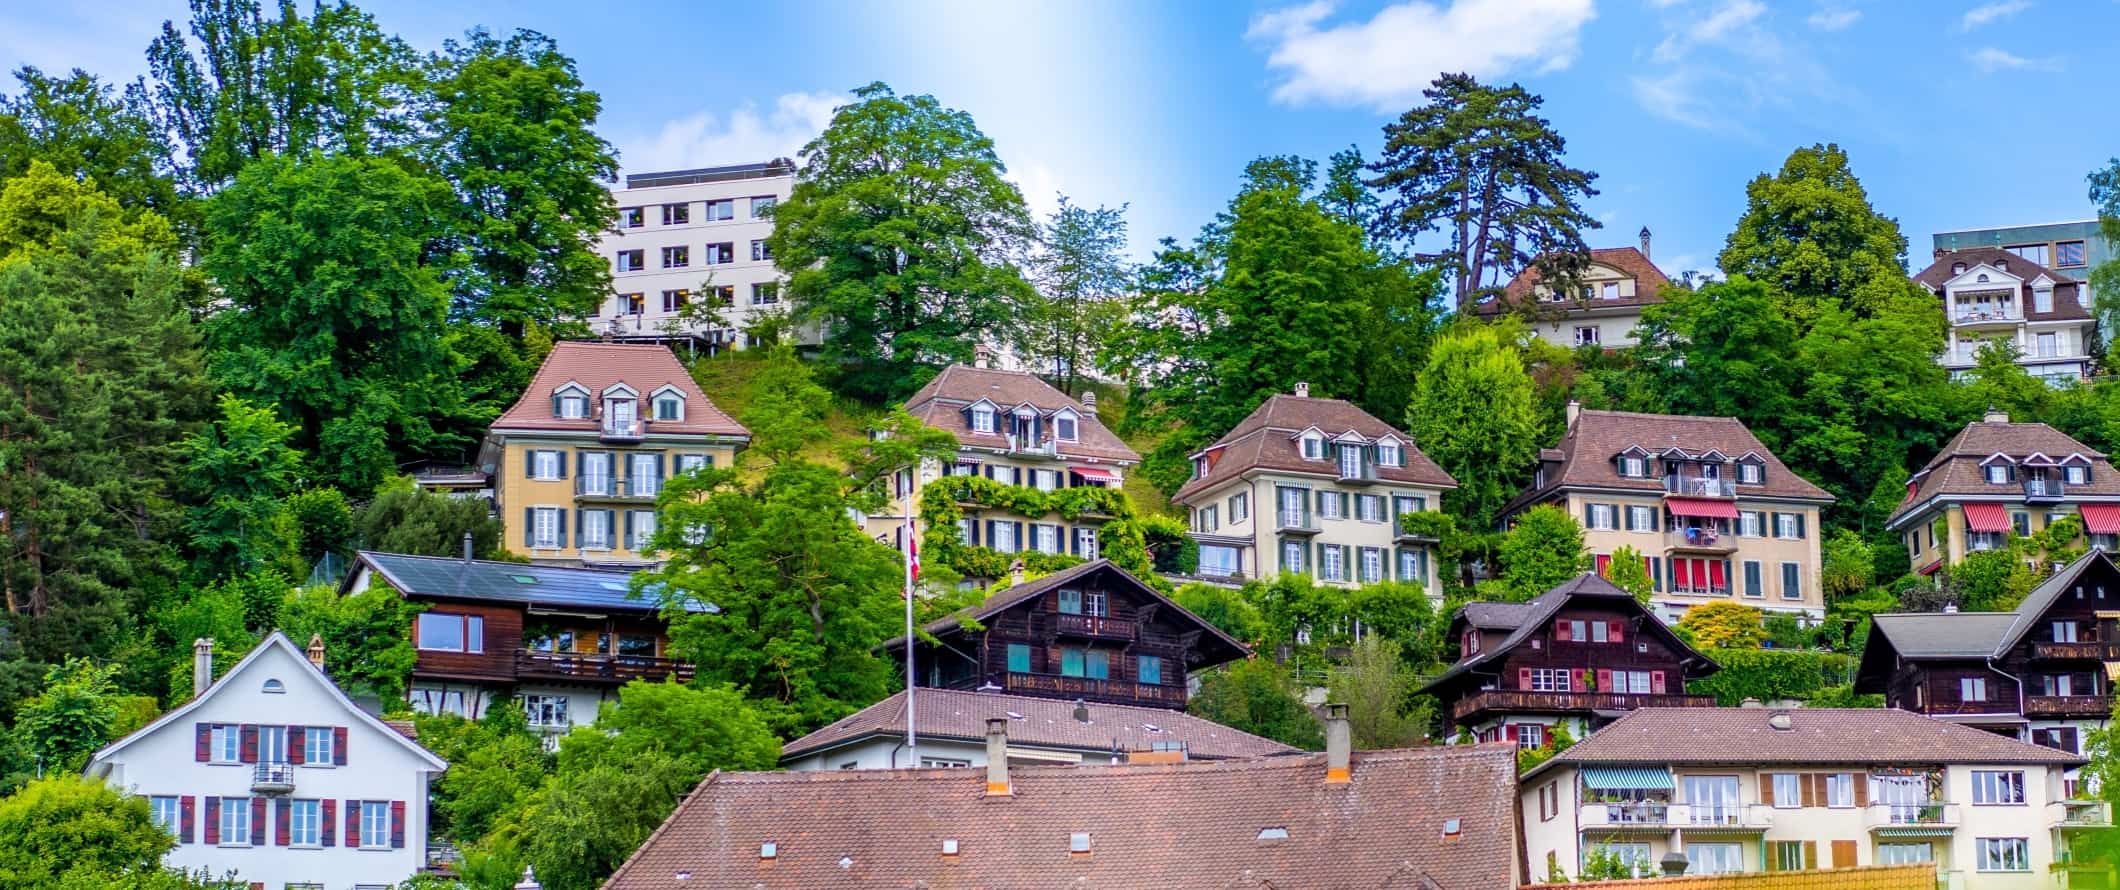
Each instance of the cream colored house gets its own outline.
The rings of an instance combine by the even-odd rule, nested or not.
[[[1636,331],[1646,307],[1663,301],[1661,291],[1673,284],[1649,259],[1650,232],[1643,228],[1640,247],[1591,249],[1586,266],[1566,292],[1544,282],[1537,268],[1529,268],[1516,275],[1497,296],[1490,297],[1471,307],[1473,312],[1489,320],[1509,312],[1525,318],[1534,334],[1544,341],[1566,348],[1585,346],[1624,348],[1637,343]]]
[[[1403,514],[1439,509],[1442,492],[1456,487],[1455,480],[1416,448],[1411,436],[1343,400],[1310,397],[1306,383],[1297,383],[1293,395],[1275,394],[1222,438],[1193,456],[1193,477],[1172,498],[1187,508],[1193,536],[1200,549],[1199,575],[1211,580],[1236,581],[1285,573],[1307,574],[1321,583],[1344,586],[1391,581],[1414,582],[1441,596],[1431,540],[1403,531],[1397,518]]]
[[[1734,873],[1934,862],[1943,890],[2024,890],[2062,886],[2049,866],[2064,859],[2072,832],[2111,821],[2101,803],[2063,802],[2063,771],[2082,762],[2082,757],[1896,709],[1643,708],[1622,717],[1522,776],[1518,791],[1531,876],[1578,875],[1593,850],[1619,856],[1652,875],[1666,854],[1685,855],[1688,873]]]
[[[1583,410],[1570,403],[1567,430],[1557,447],[1543,450],[1533,484],[1504,507],[1505,522],[1541,503],[1561,506],[1581,524],[1598,573],[1606,574],[1613,553],[1626,546],[1643,556],[1655,590],[1653,602],[1661,618],[1674,622],[1691,606],[1726,599],[1769,610],[1822,618],[1820,509],[1834,500],[1830,494],[1791,471],[1735,418]]]
[[[697,467],[729,466],[750,438],[748,431],[711,402],[667,346],[564,341],[556,344],[532,379],[523,397],[494,422],[480,453],[481,470],[493,477],[496,507],[505,527],[503,542],[512,551],[538,562],[566,565],[645,565],[655,558],[642,550],[657,528],[656,499],[668,479]]]
[[[1910,478],[1906,497],[1887,522],[1887,528],[1900,534],[1915,571],[1929,576],[1975,552],[2002,548],[2010,535],[2029,536],[2066,517],[2081,517],[2090,546],[2110,552],[2120,550],[2120,474],[2103,453],[2044,423],[2012,423],[2007,413],[1991,412],[1982,421],[1966,425],[1926,466]]]
[[[2054,383],[2081,380],[2092,366],[2096,324],[2083,291],[2085,284],[2019,253],[2024,248],[1974,247],[1937,253],[1931,265],[1916,275],[1914,280],[1939,299],[1948,323],[1946,348],[1939,360],[1957,379],[1967,374],[1977,363],[1979,351],[1991,342],[2014,348],[2017,361],[2028,373]]]

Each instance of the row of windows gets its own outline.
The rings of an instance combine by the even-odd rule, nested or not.
[[[1094,679],[1112,679],[1114,661],[1123,655],[1108,649],[1072,646],[1058,647],[1058,672],[1061,676]],[[1023,643],[1009,643],[1006,647],[1006,670],[1011,673],[1031,673],[1049,671],[1055,666],[1049,663],[1041,667],[1033,666],[1038,647]],[[1133,682],[1150,685],[1163,685],[1163,657],[1151,655],[1135,655],[1134,660],[1135,671]]]
[[[1723,478],[1723,469],[1726,464],[1712,460],[1677,460],[1666,458],[1661,459],[1663,474],[1671,484],[1717,482]],[[1652,460],[1646,453],[1624,453],[1615,458],[1619,476],[1630,478],[1649,478]],[[1736,462],[1738,484],[1759,485],[1764,483],[1764,462],[1756,459],[1743,459]],[[1714,494],[1714,486],[1696,485],[1703,493]]]
[[[1595,669],[1547,668],[1521,668],[1519,672],[1519,687],[1528,691],[1543,692],[1602,692],[1614,694],[1645,695],[1664,693],[1667,687],[1663,672]]]
[[[772,306],[781,303],[780,282],[753,282],[749,287],[749,306]],[[737,294],[734,285],[708,285],[697,291],[705,306],[718,307],[734,306]],[[619,316],[638,316],[646,314],[648,305],[645,294],[640,292],[616,294],[613,314]],[[661,312],[669,314],[679,313],[693,302],[694,291],[687,289],[664,289],[660,294]]]
[[[1279,544],[1280,571],[1285,574],[1309,574],[1317,580],[1330,582],[1379,583],[1393,579],[1425,584],[1427,579],[1426,551],[1414,548],[1383,548],[1313,543],[1298,539],[1282,539]]]
[[[345,800],[345,832],[341,843],[336,816],[339,800],[204,797],[204,834],[196,840],[191,796],[151,796],[150,804],[153,821],[183,844],[199,843],[228,847],[266,846],[317,847],[341,846],[370,850],[384,850],[404,847],[404,806],[403,802]],[[276,820],[268,832],[268,819]]]
[[[964,518],[958,520],[960,541],[971,546],[984,546],[1001,553],[1037,552],[1054,554],[1069,553],[1091,561],[1098,558],[1098,529],[1094,526],[1076,526],[1072,528],[1056,523],[1031,523],[1009,520],[983,520]]]
[[[1300,440],[1300,454],[1305,460],[1324,461],[1331,455],[1343,476],[1360,476],[1367,467],[1397,468],[1403,466],[1404,458],[1402,445],[1396,439],[1386,439],[1370,444],[1348,443],[1334,443],[1330,447],[1322,435],[1313,433],[1302,436]]]
[[[701,265],[708,266],[724,265],[739,262],[735,242],[718,242],[701,245]],[[659,248],[659,269],[688,269],[692,263],[692,245],[672,245]],[[619,273],[642,271],[647,268],[644,247],[617,251],[614,255],[615,271]],[[763,239],[750,241],[750,262],[767,262],[773,259],[769,245]]]
[[[525,507],[524,545],[536,549],[555,549],[606,550],[623,549],[642,552],[652,549],[653,539],[658,529],[658,513],[645,509],[620,511],[612,509],[574,509],[571,542],[569,536],[568,508],[553,506]]]
[[[554,392],[552,405],[554,416],[561,419],[589,419],[590,396],[586,389],[574,383],[568,383]],[[654,420],[682,421],[685,415],[685,397],[682,391],[670,384],[654,392],[652,399]],[[613,396],[605,398],[603,415],[607,427],[628,428],[637,418],[638,400],[629,396]]]
[[[345,765],[346,727],[322,726],[201,723],[195,725],[197,739],[195,761],[220,764],[259,763],[285,763],[315,766]]]
[[[697,203],[701,205],[700,221],[705,222],[726,221],[735,219],[737,199],[709,199]],[[662,203],[658,208],[662,226],[690,225],[693,219],[692,209],[695,202]],[[635,229],[645,227],[648,216],[646,206],[619,207],[617,225],[619,229]],[[779,199],[775,196],[753,196],[748,199],[750,219],[768,219]]]
[[[2037,493],[2036,487],[2051,481],[2046,467],[2026,467],[2021,475],[2018,467],[2005,461],[1998,461],[1984,466],[1984,477],[1989,484],[2007,484],[2022,480]],[[2088,484],[2092,470],[2088,465],[2072,464],[2060,468],[2062,481],[2068,484]]]
[[[1652,556],[1643,558],[1654,591],[1698,595],[1730,595],[1733,563],[1725,559],[1674,557],[1668,559]],[[1766,597],[1765,564],[1758,560],[1743,560],[1734,567],[1739,573],[1740,593],[1745,598],[1762,599]],[[1779,596],[1786,600],[1801,600],[1804,596],[1802,563],[1782,560],[1779,564]],[[1597,574],[1610,578],[1611,558],[1610,554],[1597,554],[1594,559]]]
[[[714,455],[702,453],[625,452],[624,463],[617,462],[618,452],[584,450],[575,452],[573,473],[580,480],[577,493],[599,495],[626,494],[650,498],[658,492],[669,458],[674,458],[674,471],[679,474],[714,466]],[[559,449],[533,449],[525,452],[524,469],[526,478],[536,481],[563,481],[569,478],[570,469],[567,451]],[[621,466],[627,471],[623,477],[616,474]]]
[[[1361,521],[1381,523],[1396,520],[1401,514],[1424,511],[1427,507],[1425,496],[1394,495],[1387,501],[1383,496],[1289,486],[1276,486],[1279,528],[1312,528],[1312,518],[1335,520],[1353,518]]]
[[[980,476],[1007,484],[1031,487],[1041,491],[1052,491],[1067,487],[1109,487],[1106,480],[1083,477],[1071,471],[983,463],[978,461],[962,460],[946,465],[943,470],[945,476]],[[901,471],[893,492],[894,497],[905,497],[911,493],[911,471]]]
[[[1716,535],[1732,532],[1733,521],[1725,519],[1703,520],[1677,516],[1653,506],[1600,503],[1585,503],[1584,508],[1584,525],[1587,530],[1653,533],[1667,528],[1676,533],[1688,533],[1690,543],[1713,543]],[[1806,514],[1793,512],[1739,511],[1733,528],[1740,537],[1765,538],[1771,530],[1772,537],[1787,540],[1801,540],[1807,537],[1809,523]]]
[[[991,403],[982,400],[966,407],[967,426],[974,433],[993,434],[999,431],[1001,417],[1006,416],[1011,420],[1009,434],[1017,436],[1027,443],[1035,443],[1038,439],[1041,416],[1034,407],[1021,406],[1004,415]],[[1063,408],[1050,415],[1053,437],[1064,442],[1079,442],[1079,418],[1072,409]]]

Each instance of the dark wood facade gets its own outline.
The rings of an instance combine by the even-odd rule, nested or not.
[[[982,629],[951,619],[929,627],[942,645],[919,645],[917,678],[922,686],[964,689],[988,688],[1024,695],[1181,709],[1186,706],[1188,673],[1243,656],[1244,648],[1117,567],[1100,560],[996,593],[970,615]]]
[[[692,665],[667,657],[668,641],[664,623],[650,613],[590,617],[584,614],[544,613],[530,605],[406,596],[429,605],[426,611],[414,619],[409,631],[417,653],[413,678],[508,683],[532,680],[551,682],[619,685],[638,678],[656,682],[670,675],[686,681],[692,678]],[[419,632],[423,620],[444,620],[453,616],[480,619],[479,651],[447,651],[423,645]]]

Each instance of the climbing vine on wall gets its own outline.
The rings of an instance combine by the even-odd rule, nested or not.
[[[1044,574],[1081,563],[1083,558],[1071,554],[1035,552],[1004,553],[982,545],[967,544],[960,539],[957,522],[965,517],[964,504],[1031,518],[1055,515],[1072,524],[1087,518],[1104,520],[1098,535],[1101,554],[1129,572],[1154,583],[1154,571],[1191,572],[1197,564],[1197,549],[1191,542],[1181,521],[1169,517],[1140,515],[1129,496],[1119,489],[1085,486],[1046,491],[975,476],[948,476],[926,484],[920,494],[920,518],[927,526],[921,538],[923,560],[944,564],[964,577],[1005,578],[1012,563],[1021,558],[1028,573]]]

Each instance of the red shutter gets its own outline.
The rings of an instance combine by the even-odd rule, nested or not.
[[[1609,577],[1610,555],[1606,554],[1600,554],[1595,556],[1595,568],[1596,574],[1600,577]]]
[[[390,806],[390,846],[394,849],[402,849],[405,845],[405,829],[406,817],[404,801],[391,801]]]
[[[220,843],[219,817],[221,800],[215,796],[208,796],[204,798],[205,808],[204,845],[216,845]]]
[[[1608,636],[1611,642],[1617,644],[1624,642],[1624,631],[1625,621],[1615,620],[1609,622]]]
[[[360,817],[361,805],[359,800],[346,800],[345,832],[345,846],[351,848],[358,848],[361,843],[361,832]]]
[[[279,846],[285,846],[289,845],[290,827],[290,801],[283,799],[274,807],[275,813],[275,844]]]
[[[1711,587],[1719,589],[1725,587],[1726,578],[1723,561],[1709,561],[1707,567],[1709,571]]]
[[[1571,625],[1568,620],[1564,619],[1555,621],[1555,639],[1558,641],[1571,641]]]
[[[302,765],[305,761],[305,728],[301,726],[286,726],[287,749],[285,759],[289,764]]]
[[[251,811],[251,819],[250,823],[251,835],[250,843],[254,846],[262,847],[266,844],[267,836],[266,826],[267,812],[267,800],[262,797],[254,797],[250,799]]]
[[[1514,743],[1517,739],[1517,727],[1513,724],[1508,724],[1503,727],[1503,740]]]
[[[1651,671],[1650,676],[1652,694],[1664,694],[1666,691],[1665,675],[1663,671]]]
[[[1596,672],[1598,689],[1601,692],[1609,693],[1615,691],[1613,688],[1613,671],[1606,669],[1600,669]]]
[[[195,756],[195,762],[209,762],[211,754],[211,739],[212,725],[207,723],[196,723],[195,728],[196,739]]]
[[[1570,671],[1570,692],[1581,692],[1585,691],[1586,678],[1584,669],[1577,668]]]
[[[193,796],[186,795],[179,798],[180,813],[179,842],[183,844],[189,844],[194,842],[195,820],[195,800]]]
[[[333,764],[342,766],[347,764],[347,726],[333,727]]]
[[[1532,671],[1528,668],[1519,668],[1519,691],[1528,691],[1532,689]]]
[[[337,831],[336,818],[337,801],[332,799],[323,799],[320,804],[321,816],[320,820],[321,836],[321,846],[330,847],[335,844]]]
[[[1691,560],[1683,559],[1672,559],[1672,567],[1676,585],[1681,588],[1691,587]]]
[[[240,729],[240,753],[239,758],[241,763],[254,763],[258,761],[258,726],[251,724],[241,724]]]

